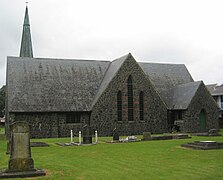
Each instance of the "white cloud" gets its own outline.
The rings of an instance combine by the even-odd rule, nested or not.
[[[222,7],[223,2],[217,0],[213,1],[203,0],[167,0],[158,0],[154,1],[146,0],[114,0],[110,1],[98,0],[85,0],[81,1],[73,0],[40,0],[36,1],[32,0],[29,5],[29,11],[34,52],[35,57],[51,57],[78,58],[111,60],[130,52],[139,61],[182,63],[186,64],[195,81],[203,79],[206,83],[223,83],[221,70],[223,65],[222,61],[223,55],[222,47],[223,39],[223,26],[221,22],[223,15]],[[0,67],[1,71],[0,84],[5,82],[5,65],[7,55],[18,55],[19,53],[22,26],[24,15],[25,5],[23,0],[1,0],[0,5],[0,23],[1,27],[0,32]]]

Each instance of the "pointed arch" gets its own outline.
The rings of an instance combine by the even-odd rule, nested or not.
[[[130,74],[127,81],[128,98],[128,121],[133,121],[134,117],[133,119],[133,82],[132,77]]]
[[[118,91],[117,96],[117,117],[118,121],[122,121],[122,92],[120,91]]]

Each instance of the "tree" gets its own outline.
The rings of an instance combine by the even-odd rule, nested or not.
[[[0,90],[0,117],[4,117],[5,111],[5,95],[6,87],[4,84]]]

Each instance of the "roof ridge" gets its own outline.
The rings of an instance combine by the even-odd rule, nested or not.
[[[65,61],[81,61],[96,62],[112,62],[108,60],[109,61],[105,60],[97,60],[83,59],[71,59],[67,58],[69,59],[61,58],[38,58],[24,57],[9,56],[7,56],[7,58],[11,58],[26,59],[32,59],[39,60],[48,61],[46,60],[52,61],[50,60],[54,61],[52,60]]]
[[[154,62],[139,62],[137,63],[144,64],[152,64],[165,65],[186,65],[182,63],[179,64],[177,63],[178,64],[174,63],[166,62],[168,63]]]
[[[116,59],[110,62],[115,62],[121,59],[122,58],[126,57],[127,59],[130,54],[131,56],[131,53],[129,53]]]

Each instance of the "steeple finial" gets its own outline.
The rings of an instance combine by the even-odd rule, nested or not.
[[[21,45],[20,52],[20,57],[33,57],[32,42],[31,38],[30,27],[28,11],[28,5],[27,7],[28,2],[26,2],[26,7],[24,20],[23,29]]]

